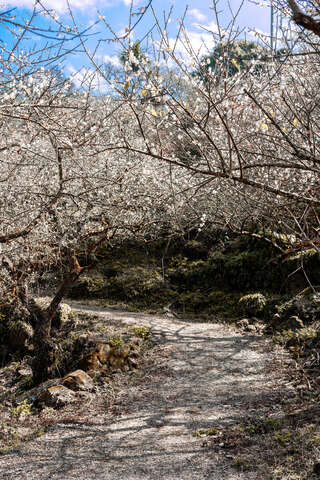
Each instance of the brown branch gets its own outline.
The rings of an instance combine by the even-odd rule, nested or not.
[[[3,235],[0,236],[0,243],[6,243],[12,240],[23,237],[27,236],[38,223],[41,219],[44,214],[45,213],[57,202],[61,195],[61,190],[58,191],[58,192],[53,198],[40,212],[29,224],[29,225],[22,230]]]
[[[316,20],[309,15],[308,15],[303,12],[302,11],[298,5],[295,0],[288,0],[288,4],[293,14],[292,18],[296,24],[312,32],[319,37],[320,37],[320,22]]]
[[[320,206],[320,200],[311,197],[307,197],[297,193],[283,190],[269,186],[268,184],[242,177],[217,171],[206,170],[188,165],[186,165],[182,162],[153,153],[150,153],[140,149],[132,147],[118,147],[119,151],[122,148],[147,156],[163,161],[169,164],[176,165],[185,169],[201,175],[210,176],[213,178],[225,179],[231,181],[256,188],[263,191],[285,198],[293,200],[296,202],[310,204]]]
[[[27,236],[30,232],[31,231],[31,227],[28,227],[23,230],[15,232],[5,235],[1,235],[0,238],[0,243],[6,243],[10,241],[18,238]]]

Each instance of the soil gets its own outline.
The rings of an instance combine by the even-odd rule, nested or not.
[[[67,421],[54,425],[38,438],[23,444],[0,456],[0,479],[21,480],[41,479],[60,480],[85,479],[124,480],[145,479],[188,480],[194,479],[227,480],[259,480],[271,478],[287,479],[304,477],[291,477],[284,471],[276,477],[275,452],[260,451],[269,447],[259,441],[265,432],[252,429],[251,425],[270,424],[274,451],[284,446],[275,435],[283,431],[279,426],[275,432],[276,419],[285,416],[288,402],[295,394],[280,366],[287,361],[285,353],[274,351],[269,341],[261,336],[244,334],[230,326],[192,321],[183,321],[175,317],[122,312],[95,306],[86,306],[75,302],[69,303],[75,310],[98,315],[103,321],[128,325],[136,324],[149,326],[157,346],[157,354],[138,382],[127,382],[119,392],[115,392],[113,404],[93,401],[88,403],[85,415],[81,414],[77,420]]]

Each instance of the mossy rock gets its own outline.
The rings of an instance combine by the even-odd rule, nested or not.
[[[244,296],[240,298],[239,303],[239,307],[242,313],[246,315],[256,316],[260,316],[262,313],[267,302],[266,298],[263,294],[259,293],[255,293],[253,294],[249,294]]]
[[[313,290],[308,288],[306,290],[286,301],[276,305],[276,314],[273,318],[272,323],[275,328],[284,329],[291,317],[296,316],[306,325],[311,324],[320,320],[320,289]]]
[[[79,299],[96,298],[103,297],[106,289],[107,283],[105,277],[97,272],[97,275],[87,276],[81,276],[77,282],[73,285],[68,295],[72,298]]]
[[[25,321],[21,320],[12,320],[8,322],[8,339],[9,345],[15,348],[21,348],[25,346],[32,338],[34,333],[33,329],[31,325]]]
[[[153,303],[153,300],[162,295],[165,295],[168,288],[164,281],[159,268],[155,268],[140,266],[130,266],[123,270],[118,272],[117,275],[109,280],[107,297],[119,299],[125,301],[148,303]]]
[[[208,313],[224,317],[229,320],[231,320],[238,315],[238,305],[240,294],[236,293],[232,293],[223,291],[212,291],[208,296]]]
[[[70,318],[70,317],[72,310],[70,306],[64,303],[60,303],[60,304],[52,321],[52,326],[55,328],[61,328]],[[39,307],[40,306],[43,310],[47,309],[50,303],[50,300],[45,298],[41,298],[43,299],[37,299],[36,301]]]

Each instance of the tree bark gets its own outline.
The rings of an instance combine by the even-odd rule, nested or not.
[[[288,0],[288,4],[292,12],[292,17],[295,23],[300,26],[312,32],[319,37],[320,37],[320,22],[316,20],[309,15],[305,14],[300,8],[296,1],[294,0]]]

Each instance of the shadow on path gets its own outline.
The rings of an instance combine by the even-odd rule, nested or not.
[[[224,457],[217,455],[214,460],[202,447],[202,439],[191,435],[200,428],[220,427],[235,422],[247,414],[260,416],[266,407],[272,409],[280,394],[274,390],[274,379],[266,374],[266,365],[270,354],[263,352],[264,340],[258,337],[243,337],[231,329],[218,324],[188,322],[154,316],[114,311],[97,307],[88,307],[77,304],[72,307],[102,315],[108,321],[130,324],[136,323],[148,325],[156,338],[170,353],[169,359],[165,359],[165,375],[161,375],[159,365],[155,365],[149,384],[129,388],[126,397],[120,396],[118,405],[127,407],[123,415],[106,421],[93,417],[89,424],[56,425],[43,436],[16,449],[9,454],[0,457],[0,479],[21,480],[37,479],[67,480],[78,479],[133,480],[137,479],[196,480],[206,479],[217,480],[258,480],[253,472],[238,473],[226,464]]]

